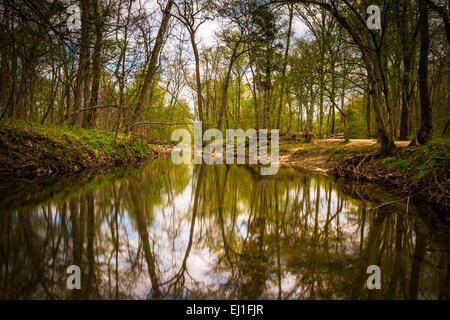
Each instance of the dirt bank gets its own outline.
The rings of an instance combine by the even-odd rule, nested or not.
[[[165,150],[164,146],[151,145],[143,142],[136,137],[120,134],[116,137],[110,132],[92,129],[83,129],[78,127],[56,126],[42,125],[35,123],[30,124],[22,121],[1,121],[0,126],[0,176],[23,178],[29,178],[54,175],[65,175],[79,172],[85,170],[93,170],[97,172],[105,172],[114,168],[135,163],[159,156]]]
[[[450,143],[444,140],[431,143],[426,146],[417,146],[407,147],[405,142],[399,142],[398,154],[388,157],[382,157],[378,152],[379,146],[369,141],[364,140],[363,142],[353,141],[353,143],[345,144],[333,141],[316,142],[308,145],[294,146],[287,147],[280,155],[282,166],[307,169],[317,173],[364,181],[369,181],[397,187],[399,191],[405,194],[418,197],[437,206],[442,210],[446,212],[449,219],[450,201],[449,197],[450,183]]]

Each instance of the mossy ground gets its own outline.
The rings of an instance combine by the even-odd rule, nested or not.
[[[93,129],[84,129],[76,126],[44,125],[22,121],[3,120],[0,124],[0,175],[12,175],[16,177],[49,175],[54,173],[65,174],[88,168],[102,169],[132,162],[151,157],[154,153],[149,145],[134,137],[119,133],[116,139],[112,132]]]

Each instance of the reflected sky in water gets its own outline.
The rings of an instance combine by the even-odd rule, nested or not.
[[[449,230],[435,221],[433,211],[425,205],[396,197],[383,188],[347,181],[343,182],[290,169],[281,169],[276,176],[261,176],[257,167],[214,165],[173,165],[167,158],[149,162],[142,166],[102,176],[62,178],[41,182],[18,181],[1,183],[0,192],[6,196],[0,201],[0,299],[40,298],[44,299],[337,299],[449,299]],[[82,290],[67,290],[66,285],[66,268],[72,264],[80,265],[82,273]],[[381,266],[382,290],[369,290],[365,287],[368,265]]]

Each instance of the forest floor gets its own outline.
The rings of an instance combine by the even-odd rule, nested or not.
[[[280,140],[280,162],[282,167],[288,167],[301,168],[321,174],[332,175],[338,177],[387,184],[397,187],[402,193],[418,196],[448,212],[450,208],[450,139],[445,139],[433,141],[425,146],[408,146],[410,141],[397,141],[398,150],[396,156],[382,157],[379,152],[379,146],[375,139],[352,139],[346,145],[342,139],[323,139],[321,140],[313,140],[310,144]]]
[[[31,178],[56,174],[64,175],[79,172],[83,170],[94,170],[98,173],[107,171],[116,167],[128,165],[159,156],[165,150],[164,146],[149,145],[134,137],[119,133],[116,138],[114,134],[106,131],[75,127],[42,125],[37,123],[29,123],[22,121],[16,121],[5,120],[0,123],[0,176],[9,176],[19,178]]]
[[[372,146],[372,148],[366,148],[360,151],[376,151],[377,139],[350,139],[348,143],[344,143],[344,139],[331,139],[318,139],[314,140],[310,143],[294,142],[287,140],[281,140],[280,153],[280,161],[283,167],[301,167],[319,173],[332,173],[335,167],[336,163],[334,163],[328,152],[323,152],[333,150],[327,147],[336,146],[335,151],[348,151],[349,155],[354,151],[358,151],[358,147],[367,147]],[[410,141],[395,141],[396,147],[405,147],[409,145]]]

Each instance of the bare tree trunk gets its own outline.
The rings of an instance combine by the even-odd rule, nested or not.
[[[405,140],[406,140],[409,133],[408,123],[409,121],[409,110],[411,103],[412,90],[410,88],[410,83],[411,73],[415,51],[415,45],[417,32],[414,32],[411,37],[409,29],[409,22],[412,17],[408,16],[408,11],[409,1],[400,1],[399,5],[396,9],[399,13],[397,17],[397,29],[398,29],[402,47],[403,69],[403,75],[401,76],[402,94],[402,104],[400,124],[400,133],[399,138]]]
[[[102,58],[101,55],[103,36],[103,18],[101,17],[102,13],[99,7],[100,5],[99,0],[93,0],[93,5],[94,17],[97,19],[95,27],[96,39],[94,47],[93,55],[92,60],[93,58],[92,74],[93,72],[92,86],[91,90],[90,105],[91,109],[84,113],[83,123],[83,127],[86,128],[93,127],[95,123],[96,107],[98,103],[101,69],[102,65],[101,62]]]
[[[292,103],[291,99],[289,95],[289,93],[287,93],[286,96],[287,96],[286,98],[288,103],[289,119],[288,127],[287,132],[289,135],[292,131],[292,120],[293,116]],[[289,91],[289,90],[290,89],[286,90]]]
[[[419,91],[421,111],[421,125],[418,134],[418,143],[425,144],[432,138],[432,109],[428,89],[428,63],[429,41],[428,5],[426,0],[418,0],[420,14],[419,18],[420,36],[421,40],[420,47],[420,53],[418,75]]]
[[[89,60],[89,20],[89,13],[90,5],[89,0],[81,0],[81,30],[80,49],[80,53],[79,62],[77,74],[74,97],[74,102],[72,116],[70,123],[72,125],[78,125],[80,121],[80,114],[78,111],[81,107],[83,103],[83,90],[88,76]]]
[[[282,109],[284,94],[286,73],[290,43],[293,15],[293,4],[289,5],[289,24],[288,29],[286,46],[284,56],[283,66],[281,79],[280,102],[279,100],[278,112],[277,129],[280,129],[281,119]]]
[[[233,49],[233,50],[228,67],[225,79],[224,80],[222,90],[221,104],[219,112],[219,116],[218,127],[219,131],[221,129],[223,116],[224,113],[226,108],[227,102],[228,89],[229,85],[230,77],[233,65],[237,57],[237,50],[240,44],[240,41],[237,41]],[[199,105],[199,111],[200,109],[200,103]],[[198,88],[199,84],[197,84]],[[201,91],[201,86],[200,89]]]
[[[155,42],[154,46],[151,53],[149,65],[145,76],[144,81],[139,100],[134,111],[132,119],[131,124],[140,120],[141,120],[144,109],[144,105],[146,102],[149,96],[153,80],[156,73],[156,66],[159,55],[163,45],[164,36],[165,36],[167,27],[171,16],[171,10],[175,0],[168,0],[168,1],[164,10],[161,23]]]
[[[347,142],[349,141],[349,136],[347,118],[345,112],[345,89],[346,91],[345,81],[343,81],[343,85],[341,95],[341,106],[339,109],[343,121],[344,127],[344,141]]]
[[[191,42],[194,53],[195,63],[196,82],[197,92],[197,97],[199,120],[203,122],[203,107],[202,86],[201,81],[200,66],[200,62],[197,44],[195,41],[195,33],[194,31],[190,31]],[[204,132],[205,126],[203,124],[202,129]],[[219,112],[220,114],[220,109]],[[220,122],[220,117],[219,120]]]
[[[367,100],[366,115],[366,137],[369,138],[371,137],[371,131],[370,122],[371,122],[370,107],[371,107],[370,100],[371,99],[370,96],[367,96]]]

